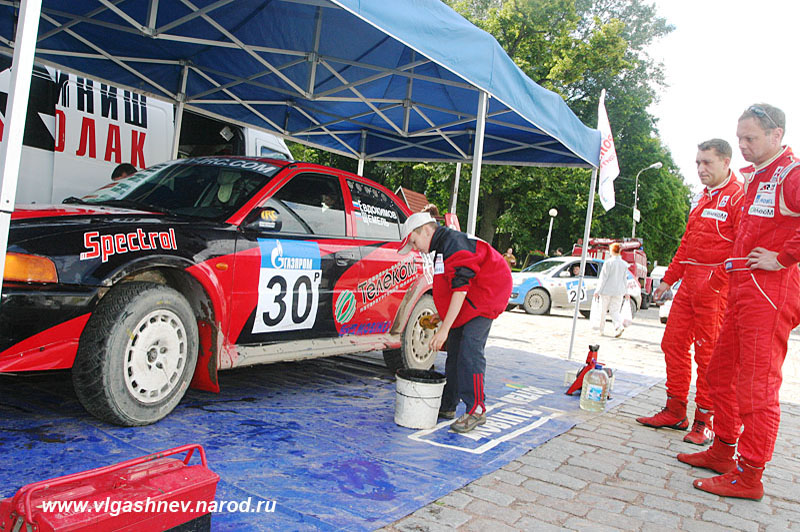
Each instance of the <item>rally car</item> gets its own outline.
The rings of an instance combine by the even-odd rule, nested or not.
[[[509,310],[521,306],[527,313],[540,315],[549,313],[551,308],[574,308],[575,302],[580,301],[579,312],[588,318],[590,314],[592,297],[596,288],[603,261],[596,259],[588,259],[585,265],[583,287],[579,293],[580,257],[554,257],[537,262],[518,272],[512,272],[513,287],[509,302]],[[627,276],[627,291],[630,296],[632,315],[640,308],[641,300],[640,286],[629,270]]]
[[[389,367],[430,368],[434,357],[426,345],[432,333],[419,325],[419,317],[436,312],[430,293],[433,275],[433,261],[417,253],[399,256],[400,226],[410,212],[407,206],[387,189],[367,179],[328,167],[280,160],[227,157],[206,157],[165,162],[58,206],[19,206],[12,216],[0,309],[0,372],[12,373],[70,368],[75,391],[81,403],[92,414],[109,422],[129,426],[150,424],[166,416],[179,403],[188,386],[218,392],[217,370],[257,364],[380,349]]]

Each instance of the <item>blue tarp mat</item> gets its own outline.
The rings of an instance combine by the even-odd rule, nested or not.
[[[28,377],[0,376],[0,497],[11,497],[19,487],[32,482],[107,465],[188,443],[200,443],[206,450],[210,468],[221,476],[216,501],[251,502],[250,512],[224,511],[213,514],[213,530],[371,530],[385,525],[498,468],[577,424],[578,398],[564,395],[564,372],[582,365],[526,352],[489,347],[486,383],[489,413],[487,424],[464,436],[448,431],[448,421],[431,430],[416,431],[394,425],[395,383],[378,354],[359,357],[339,357],[234,370],[221,374],[222,393],[217,395],[192,390],[172,414],[152,427],[124,428],[106,425],[85,413],[73,393],[68,372]],[[657,378],[617,372],[610,408],[652,386]],[[275,512],[253,512],[259,501]],[[435,365],[443,371],[444,356]]]

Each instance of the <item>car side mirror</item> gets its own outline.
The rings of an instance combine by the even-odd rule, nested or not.
[[[571,271],[566,270],[564,271],[562,271],[559,275],[559,277],[567,278],[572,276],[570,272]]]
[[[282,222],[280,214],[277,210],[271,207],[265,207],[263,208],[258,208],[251,212],[246,218],[243,225],[244,229],[260,232],[279,232],[282,227]]]

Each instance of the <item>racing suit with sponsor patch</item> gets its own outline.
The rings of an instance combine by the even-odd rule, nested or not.
[[[757,168],[750,166],[741,170],[745,181],[745,196],[742,219],[731,257],[724,263],[729,277],[729,302],[720,336],[707,371],[707,378],[715,408],[715,430],[718,438],[728,443],[738,442],[738,452],[750,465],[762,466],[771,459],[780,421],[779,391],[782,380],[782,365],[786,355],[789,332],[800,323],[800,273],[797,264],[800,259],[800,165],[789,147],[785,147],[776,157]],[[756,246],[778,252],[777,260],[785,268],[775,271],[747,268],[745,258]],[[716,287],[723,276],[716,272],[709,283]]]
[[[661,345],[666,361],[668,395],[685,403],[688,397],[692,373],[690,348],[694,342],[695,361],[697,365],[696,400],[697,406],[706,410],[714,410],[705,375],[720,330],[727,300],[727,285],[714,292],[705,286],[713,269],[719,266],[730,256],[741,216],[741,208],[744,195],[742,185],[731,171],[723,183],[713,189],[704,189],[690,213],[686,229],[678,249],[662,281],[671,284],[683,279],[672,305]]]
[[[467,413],[474,413],[480,406],[485,412],[485,395],[483,387],[485,370],[484,349],[492,321],[504,311],[508,303],[512,286],[511,272],[503,256],[483,240],[470,237],[464,233],[439,226],[431,238],[430,251],[435,252],[433,291],[434,302],[440,317],[447,314],[453,292],[466,291],[466,298],[448,336],[448,352],[446,364],[446,381],[440,410],[454,411],[460,399],[467,405]]]

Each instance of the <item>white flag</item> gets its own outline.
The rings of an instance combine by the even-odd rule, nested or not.
[[[598,129],[601,133],[601,146],[599,168],[598,192],[602,206],[608,211],[615,206],[614,180],[619,174],[619,166],[610,125],[604,103],[605,97],[605,88],[601,92],[598,113]]]

